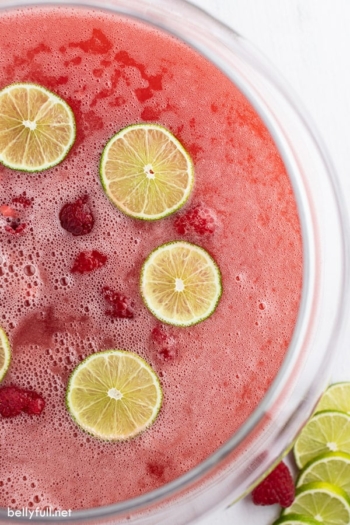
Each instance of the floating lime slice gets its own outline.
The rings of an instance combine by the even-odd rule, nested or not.
[[[350,415],[340,411],[323,411],[314,415],[305,426],[299,435],[294,446],[294,454],[296,462],[299,468],[302,468],[310,461],[321,454],[328,452],[340,451],[350,453]]]
[[[94,436],[104,440],[122,441],[133,437],[142,432],[153,423],[159,412],[162,402],[162,392],[158,377],[151,367],[140,357],[136,354],[121,350],[108,350],[91,355],[78,365],[70,377],[66,397],[66,405],[73,418],[80,427]]]
[[[350,500],[345,492],[340,488],[328,483],[320,482],[314,482],[300,487],[296,492],[295,500],[291,506],[282,511],[282,516],[287,516],[290,514],[297,514],[314,519],[319,523],[330,525],[350,525]]]
[[[147,258],[142,268],[141,275],[141,294],[146,305],[156,318],[166,323],[181,326],[188,326],[196,324],[208,318],[215,310],[222,293],[221,276],[220,271],[215,261],[203,248],[187,242],[175,241],[163,245],[154,250]]]
[[[16,83],[8,86],[0,91],[0,161],[9,168],[23,171],[34,172],[45,170],[60,163],[67,155],[74,142],[76,131],[73,112],[67,103],[55,94],[45,88],[35,84],[27,83]]]
[[[314,459],[307,463],[301,472],[297,480],[296,486],[298,487],[304,484],[317,481],[324,481],[342,488],[348,495],[350,498],[350,454],[342,452],[329,452],[318,456]]]
[[[11,358],[11,350],[10,345],[8,339],[4,330],[0,327],[0,382],[1,382],[5,375],[9,367]]]
[[[124,213],[132,217],[145,220],[153,220],[160,219],[176,211],[185,203],[189,196],[193,185],[194,174],[193,163],[188,153],[177,139],[165,128],[156,124],[136,124],[125,128],[111,138],[104,149],[100,164],[100,174],[102,184],[107,195],[116,206]]]
[[[317,404],[316,412],[327,410],[339,410],[350,414],[350,382],[340,382],[332,385],[324,392],[318,405]]]

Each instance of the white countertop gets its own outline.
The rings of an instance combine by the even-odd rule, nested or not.
[[[350,4],[349,0],[190,0],[190,2],[200,7],[250,40],[274,65],[289,83],[311,116],[327,146],[342,185],[345,200],[350,211]],[[270,525],[279,514],[279,509],[277,505],[269,507],[255,507],[248,497],[228,509],[215,512],[209,516],[198,521],[198,525]],[[347,350],[348,344],[343,344],[338,353],[331,376],[331,381],[350,380],[350,354]]]

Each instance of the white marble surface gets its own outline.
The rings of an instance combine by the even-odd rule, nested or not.
[[[350,15],[350,0],[191,0],[192,3],[202,8],[246,37],[269,59],[285,78],[300,98],[324,139],[332,158],[341,183],[347,206],[350,211]],[[255,507],[248,497],[229,509],[215,512],[209,516],[200,520],[198,525],[270,525],[279,514],[278,507]],[[350,339],[342,346],[335,361],[331,377],[331,381],[350,380]]]

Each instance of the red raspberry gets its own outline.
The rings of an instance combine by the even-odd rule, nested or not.
[[[88,195],[78,199],[74,202],[65,204],[60,212],[59,217],[62,228],[76,236],[84,235],[90,233],[94,224],[94,218],[87,202],[88,200]]]
[[[155,351],[158,358],[163,361],[170,361],[176,358],[178,353],[177,344],[176,338],[165,329],[165,327],[159,325],[152,329],[151,336],[151,345]]]
[[[0,388],[0,414],[4,417],[13,417],[19,415],[22,411],[29,414],[38,415],[41,413],[45,405],[45,401],[40,395],[33,391],[21,389],[15,386],[8,386]]]
[[[44,400],[41,396],[34,392],[30,392],[31,395],[27,407],[24,408],[23,411],[31,415],[40,415],[45,406],[45,402]]]
[[[12,203],[17,204],[19,204],[24,208],[30,207],[32,204],[32,200],[26,197],[26,193],[24,191],[21,195],[17,196],[12,199]]]
[[[213,234],[215,230],[216,224],[215,215],[213,211],[203,203],[199,203],[174,220],[174,225],[175,229],[179,235],[192,234],[196,234],[201,236]]]
[[[19,218],[15,219],[8,219],[7,218],[8,224],[5,225],[5,229],[8,233],[13,234],[17,234],[22,233],[26,226],[26,224],[25,223],[21,223]]]
[[[111,307],[111,310],[106,310],[106,314],[113,318],[134,318],[134,312],[133,308],[135,303],[122,294],[113,290],[108,287],[104,287],[102,291],[104,297]]]
[[[293,479],[289,470],[285,463],[281,462],[277,466],[252,492],[252,497],[254,505],[271,505],[277,503],[284,507],[288,507],[293,503],[295,496],[295,489]]]
[[[83,252],[79,253],[74,262],[71,272],[74,273],[76,272],[81,274],[93,271],[93,270],[98,269],[105,265],[107,260],[107,256],[95,250],[89,252]]]

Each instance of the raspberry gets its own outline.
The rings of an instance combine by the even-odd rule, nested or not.
[[[105,265],[107,260],[107,256],[95,250],[89,252],[81,252],[76,258],[72,267],[71,272],[74,273],[76,272],[81,274],[93,271],[94,270],[100,268]]]
[[[216,224],[215,215],[213,211],[203,203],[199,203],[183,214],[175,219],[174,224],[175,229],[179,235],[192,234],[196,234],[201,236],[213,234],[215,230]]]
[[[31,398],[26,408],[22,410],[31,415],[40,415],[45,406],[45,402],[43,398],[39,395],[34,392],[31,392]]]
[[[4,417],[13,417],[19,415],[22,411],[32,415],[39,415],[45,407],[45,401],[40,395],[33,391],[21,389],[15,386],[8,386],[0,388],[0,415]]]
[[[19,218],[15,219],[11,219],[7,218],[8,224],[5,225],[5,229],[8,233],[13,234],[17,234],[21,233],[25,229],[26,225],[25,223],[21,223]]]
[[[134,312],[133,308],[135,303],[124,295],[111,289],[108,287],[104,287],[102,291],[104,297],[111,307],[111,310],[106,310],[106,314],[113,318],[134,318]]]
[[[94,224],[94,218],[88,203],[87,205],[88,195],[78,199],[74,202],[65,204],[60,212],[59,217],[62,228],[76,236],[86,235],[91,232]]]
[[[281,462],[277,466],[252,492],[252,497],[254,505],[271,505],[277,503],[284,507],[288,507],[293,503],[295,495],[295,489],[293,480],[289,470],[285,463]]]
[[[21,195],[17,196],[12,199],[12,203],[17,204],[19,204],[24,208],[30,207],[32,204],[32,200],[26,197],[26,195],[24,191]]]
[[[159,325],[154,328],[151,333],[151,345],[155,351],[158,358],[163,361],[169,361],[174,360],[177,356],[178,352],[177,347],[177,342],[175,337],[167,331],[163,326]]]

